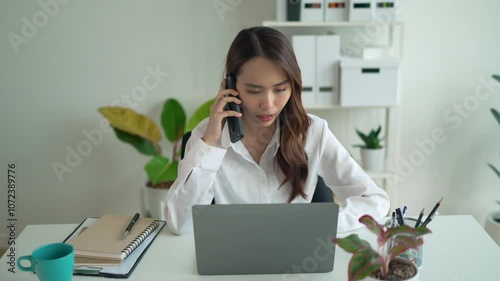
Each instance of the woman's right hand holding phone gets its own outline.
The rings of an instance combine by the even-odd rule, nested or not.
[[[217,95],[214,102],[211,107],[209,119],[207,128],[204,135],[202,139],[206,144],[211,145],[215,145],[221,136],[222,129],[225,123],[226,117],[232,116],[237,117],[241,117],[241,113],[235,111],[229,110],[225,110],[227,103],[232,102],[237,104],[241,104],[241,100],[237,98],[239,94],[237,91],[230,89],[226,89],[226,81],[225,78],[222,82],[219,93]]]

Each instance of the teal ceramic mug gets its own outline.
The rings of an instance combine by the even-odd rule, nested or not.
[[[74,266],[74,249],[72,245],[64,243],[54,243],[41,246],[33,251],[32,255],[21,256],[17,261],[18,268],[23,271],[28,271],[35,272],[40,281],[70,281],[72,278]],[[24,260],[29,261],[31,265],[28,267],[23,267],[20,262]]]

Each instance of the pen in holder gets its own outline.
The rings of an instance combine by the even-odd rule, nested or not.
[[[405,252],[401,254],[398,255],[398,257],[408,260],[414,263],[419,270],[422,266],[423,249],[423,245],[421,245],[414,249],[409,249]],[[407,217],[405,220],[405,225],[407,225],[411,227],[414,227],[417,220],[413,218]],[[392,239],[388,241],[387,250],[388,254],[394,246],[393,240]],[[412,239],[415,240],[417,239],[417,236],[406,234],[399,234],[402,235],[406,235]],[[386,223],[385,225],[387,226],[391,226],[391,219],[389,219]]]

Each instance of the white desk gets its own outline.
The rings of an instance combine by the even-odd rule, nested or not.
[[[500,248],[487,234],[472,216],[439,216],[428,227],[434,232],[424,237],[423,267],[420,272],[420,281],[460,281],[499,280]],[[337,247],[334,267],[334,271],[329,273],[282,275],[255,275],[201,276],[197,275],[193,234],[178,236],[171,234],[165,226],[128,280],[176,280],[183,281],[206,280],[245,280],[302,281],[306,280],[339,281],[347,280],[347,266],[351,255]],[[28,225],[16,240],[17,251],[16,258],[29,254],[37,247],[43,244],[63,241],[74,229],[77,225]],[[8,272],[8,260],[5,254],[0,260],[0,280],[38,280],[34,274],[20,271],[16,268],[16,274]],[[96,280],[113,280],[109,278],[81,276],[74,276],[73,280],[91,281]],[[360,234],[361,238],[374,241],[375,236],[364,229],[355,232]],[[338,236],[345,236],[350,233],[343,233]]]

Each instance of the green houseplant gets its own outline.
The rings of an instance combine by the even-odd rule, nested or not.
[[[484,227],[488,233],[496,242],[500,247],[500,211],[494,211],[487,214],[486,221]],[[499,125],[500,123],[500,116],[499,112],[495,109],[491,108],[491,112],[496,120]],[[488,166],[493,170],[496,175],[500,178],[500,171],[492,164],[488,162]],[[500,76],[498,75],[491,76],[498,82],[500,82]],[[495,201],[500,205],[500,200]]]
[[[133,146],[140,153],[151,157],[144,167],[147,174],[148,179],[145,186],[141,189],[141,197],[142,213],[146,216],[158,219],[165,220],[164,213],[164,203],[168,195],[169,189],[177,177],[178,173],[178,164],[180,156],[180,144],[185,133],[191,131],[200,121],[209,116],[210,112],[210,108],[214,99],[208,101],[198,107],[186,123],[186,114],[182,106],[176,99],[170,98],[165,101],[161,115],[161,124],[166,138],[174,145],[171,153],[170,158],[162,154],[162,150],[159,144],[161,137],[160,127],[148,117],[140,114],[129,108],[107,106],[99,108],[99,112],[108,120],[113,128],[118,139]]]
[[[190,131],[201,121],[210,115],[210,107],[214,99],[206,102],[196,109],[194,113],[186,124],[186,114],[182,106],[176,99],[170,98],[165,101],[161,115],[161,124],[166,138],[173,144],[173,148],[170,158],[162,155],[162,150],[159,144],[161,138],[160,127],[152,120],[148,117],[140,114],[131,109],[127,108],[112,106],[107,106],[99,108],[99,112],[109,121],[115,132],[118,139],[133,146],[138,152],[152,157],[147,163],[144,168],[147,174],[148,178],[147,186],[155,188],[169,188],[177,177],[177,170],[180,152],[179,147],[183,134]]]
[[[364,133],[356,129],[356,134],[360,137],[364,144],[362,145],[354,145],[354,147],[360,147],[361,157],[361,162],[364,169],[371,171],[379,171],[383,170],[385,151],[384,147],[381,145],[382,139],[379,135],[380,135],[381,131],[381,125],[377,129],[373,129],[367,134]]]
[[[381,131],[381,126],[380,126],[375,130],[372,129],[368,134],[365,134],[357,129],[356,130],[357,135],[360,137],[364,144],[365,145],[355,145],[353,146],[357,147],[372,149],[378,149],[382,148],[381,144],[381,140],[382,140],[379,136],[379,135]]]
[[[363,224],[373,233],[377,236],[377,249],[373,249],[367,241],[360,239],[357,234],[352,234],[344,238],[336,238],[331,241],[353,255],[349,263],[348,272],[348,277],[349,281],[364,280],[417,280],[418,276],[417,269],[413,263],[397,258],[398,255],[403,253],[412,248],[416,248],[423,244],[423,240],[420,236],[432,232],[425,227],[421,227],[413,228],[407,225],[392,227],[384,227],[377,223],[375,219],[368,215],[364,215],[358,220]],[[393,240],[394,246],[389,249],[387,247]]]

